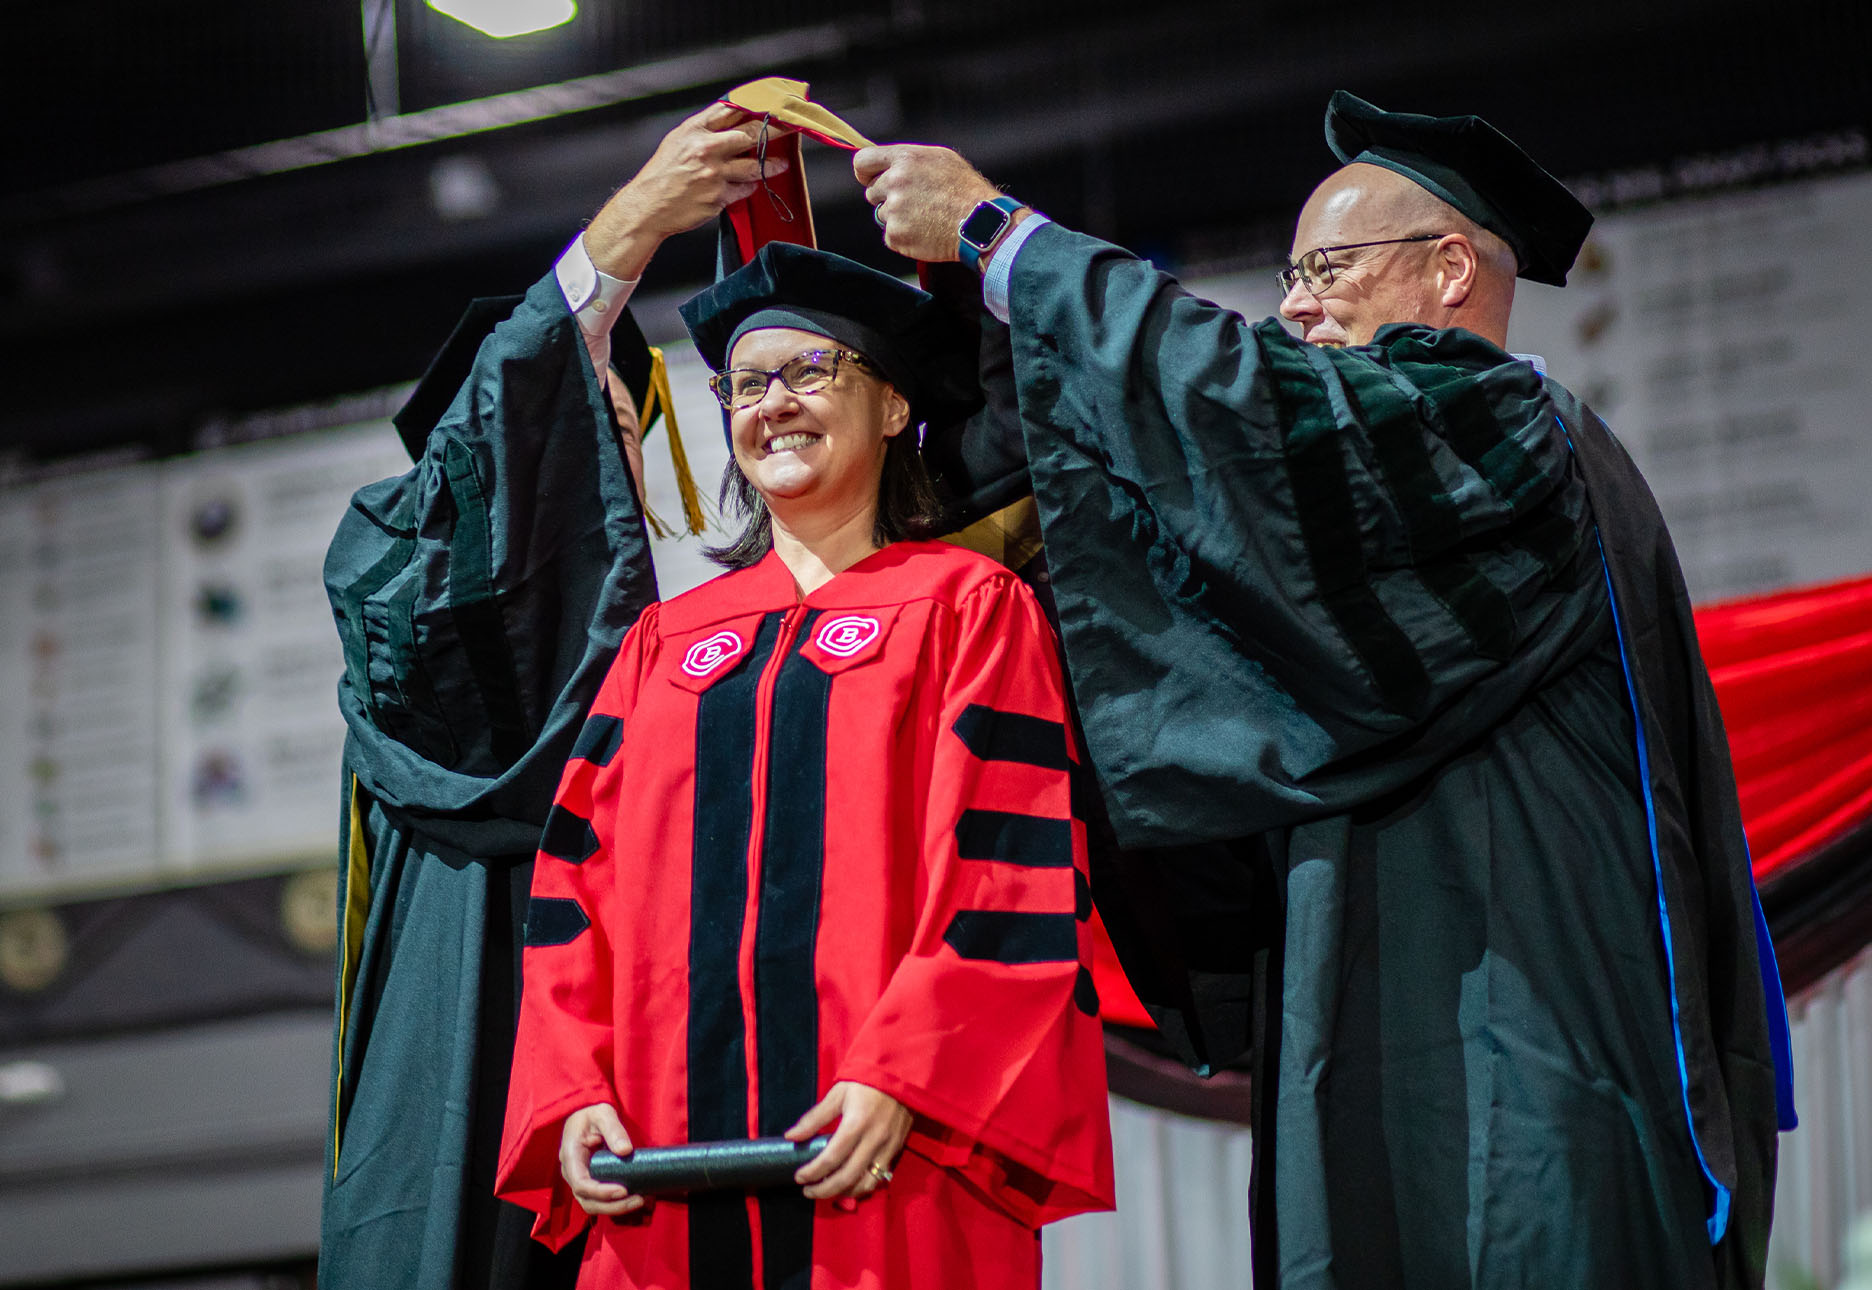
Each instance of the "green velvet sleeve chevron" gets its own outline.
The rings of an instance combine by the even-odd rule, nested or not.
[[[1339,352],[1301,344],[1274,319],[1254,323],[1199,298],[1122,250],[1052,224],[1021,248],[1010,293],[1019,409],[1077,702],[1121,842],[1150,846],[1240,836],[1366,799],[1472,736],[1587,646],[1605,605],[1589,543],[1586,501],[1541,378],[1532,368],[1469,333],[1390,326],[1373,346]]]

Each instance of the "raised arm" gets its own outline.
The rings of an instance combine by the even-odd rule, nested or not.
[[[1444,748],[1526,687],[1513,673],[1563,664],[1597,602],[1572,586],[1584,506],[1539,373],[1476,336],[1421,327],[1386,328],[1372,345],[1336,350],[1304,344],[1273,318],[1254,322],[1187,291],[1172,277],[1122,248],[1031,216],[985,257],[989,295],[1000,295],[1009,322],[1020,431],[1036,496],[1075,697],[1114,824],[1127,846],[1241,837],[1364,792],[1360,754],[1383,744]],[[924,259],[956,259],[957,219],[995,189],[948,149],[896,145],[859,152],[854,165],[882,212],[889,245]]]
[[[763,172],[770,177],[785,171],[787,163],[777,158],[763,161],[756,155],[760,127],[741,110],[717,101],[684,121],[667,134],[644,167],[602,207],[582,236],[595,267],[619,279],[638,279],[664,239],[700,226],[729,205],[754,193]]]
[[[609,199],[556,265],[556,274],[567,305],[577,318],[599,382],[616,395],[616,382],[608,379],[609,333],[656,250],[670,237],[702,225],[729,205],[751,194],[762,176],[783,173],[788,162],[759,156],[759,127],[741,110],[716,101],[672,128],[637,174]]]

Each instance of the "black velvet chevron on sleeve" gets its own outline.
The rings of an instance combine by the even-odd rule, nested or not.
[[[590,821],[571,812],[562,805],[555,804],[548,816],[542,835],[540,849],[546,854],[573,864],[581,864],[597,852],[599,843]]]
[[[623,721],[620,717],[594,713],[586,720],[571,752],[571,758],[583,759],[601,767],[608,765],[621,746]]]
[[[589,919],[576,900],[550,897],[533,897],[529,904],[525,927],[525,946],[540,947],[564,945],[574,940],[590,926]]]
[[[954,914],[943,938],[962,958],[1012,964],[1074,961],[1078,958],[1076,921],[1073,915],[1014,911],[962,910]]]

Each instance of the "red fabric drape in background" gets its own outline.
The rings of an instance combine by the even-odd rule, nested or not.
[[[1700,643],[1718,695],[1734,759],[1743,816],[1758,882],[1797,865],[1801,859],[1872,816],[1872,576],[1862,578],[1710,605],[1695,611]]]

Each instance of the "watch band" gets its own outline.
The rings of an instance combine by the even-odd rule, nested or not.
[[[1018,199],[1008,195],[980,202],[958,223],[958,257],[965,266],[979,273],[983,261],[1014,224],[1014,216],[1025,204]]]

